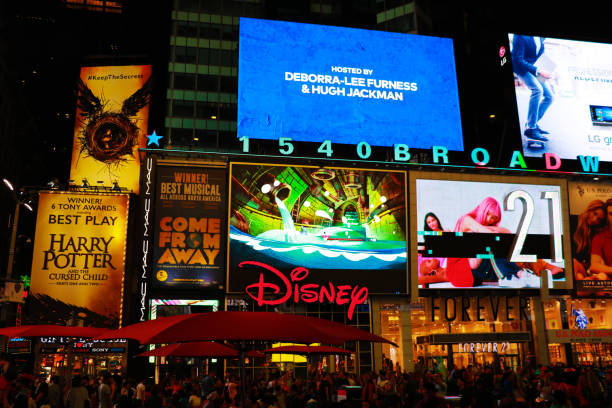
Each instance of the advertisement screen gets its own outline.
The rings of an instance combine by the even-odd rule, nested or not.
[[[576,160],[578,156],[597,156],[603,161],[612,161],[612,44],[608,44],[509,34],[509,38],[518,112],[524,152],[527,156],[540,157],[544,153],[553,153],[564,159]]]
[[[363,140],[373,146],[392,146],[399,143],[405,143],[414,148],[430,148],[434,145],[446,146],[450,150],[463,151],[463,143],[453,46],[452,39],[347,28],[254,19],[240,18],[238,105],[238,137],[248,136],[253,139],[268,139],[289,138],[294,141],[354,144]]]
[[[416,217],[413,221],[417,236],[417,255],[413,263],[418,274],[419,288],[541,288],[541,277],[548,278],[548,287],[565,287],[566,277],[565,273],[563,232],[564,226],[562,202],[565,193],[563,184],[553,179],[548,185],[531,184],[524,178],[501,178],[492,182],[490,177],[478,182],[476,177],[450,177],[443,179],[415,176],[414,184],[416,193]]]
[[[159,317],[167,317],[195,313],[215,312],[218,311],[219,304],[219,300],[202,300],[180,299],[150,299],[150,320],[153,320]]]
[[[322,287],[333,300],[344,302],[341,294],[372,293],[405,293],[407,289],[406,250],[406,201],[405,173],[401,172],[338,168],[253,164],[232,164],[232,171],[230,221],[229,286],[231,292],[257,292],[255,285],[264,292],[287,294],[294,291],[292,299],[310,289],[309,302],[321,298]]]
[[[128,208],[128,195],[121,194],[51,193],[41,192],[39,198],[38,211],[32,264],[31,293],[28,299],[28,314],[33,323],[49,323],[65,325],[69,319],[82,319],[87,326],[116,328],[120,324],[126,243]]]
[[[579,295],[609,295],[612,289],[612,184],[569,182],[569,191],[570,221],[572,241],[572,250],[575,286]]]
[[[185,166],[162,166],[157,166],[157,179],[155,209],[155,245],[152,278],[153,285],[159,287],[186,288],[222,288],[225,277],[225,235],[227,208],[225,201],[226,169],[216,168]]]
[[[152,85],[150,65],[118,66],[82,67],[78,84],[77,106],[70,177],[77,185],[81,185],[84,179],[92,186],[111,186],[115,183],[135,193],[139,193],[139,176],[140,158],[137,149],[146,147],[149,107]]]

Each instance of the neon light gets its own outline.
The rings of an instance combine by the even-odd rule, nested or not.
[[[305,302],[303,303],[327,302],[339,305],[349,304],[347,315],[348,319],[352,320],[355,307],[366,302],[369,290],[365,287],[346,285],[335,285],[330,281],[327,286],[307,283],[301,285],[297,283],[305,279],[309,273],[308,269],[302,267],[294,268],[290,273],[289,278],[274,267],[255,261],[240,262],[239,267],[250,266],[259,267],[272,273],[283,282],[284,287],[264,281],[264,272],[260,272],[259,279],[256,283],[246,286],[245,291],[252,299],[256,300],[259,306],[266,305],[278,305],[293,299],[294,303]],[[274,299],[265,299],[266,289],[277,295],[284,293],[281,297]]]
[[[151,238],[149,234],[149,228],[150,212],[152,200],[151,195],[152,197],[152,180],[153,160],[151,157],[147,157],[146,162],[146,178],[143,208],[143,239],[142,258],[140,282],[140,314],[139,321],[145,321],[147,308],[146,301],[148,289],[148,258],[149,242]]]
[[[551,170],[556,170],[560,168],[561,166],[561,159],[557,154],[553,153],[544,153],[544,157],[545,161],[546,169]],[[554,165],[551,161],[552,158],[555,162]]]
[[[395,145],[394,146],[394,160],[397,161],[406,161],[410,160],[411,156],[409,152],[409,148],[408,145],[404,144],[397,144]]]
[[[439,158],[441,157],[443,158],[443,162],[444,164],[448,164],[448,150],[446,147],[442,146],[432,146],[434,164],[439,162]]]
[[[522,169],[526,169],[527,167],[523,157],[521,153],[520,152],[515,150],[512,155],[511,161],[509,165],[510,168],[514,168],[518,163]]]
[[[564,171],[549,169],[528,169],[522,155],[519,151],[514,151],[510,162],[509,167],[495,167],[489,166],[485,167],[482,163],[487,163],[487,160],[478,161],[477,166],[456,164],[449,164],[448,159],[448,149],[443,146],[432,146],[433,163],[415,162],[408,162],[412,157],[409,151],[409,146],[402,144],[396,144],[394,147],[394,161],[388,161],[354,158],[334,158],[335,161],[340,162],[352,163],[361,161],[370,164],[388,165],[393,164],[397,165],[403,164],[421,167],[429,167],[438,168],[442,166],[455,169],[475,169],[473,168],[509,171],[545,173],[555,174],[576,175],[591,175],[596,174],[602,176],[612,176],[612,173],[602,173],[598,172],[599,162],[599,156],[578,156],[577,158],[581,163],[584,171]],[[243,149],[243,153],[233,152],[224,152],[204,150],[184,150],[140,148],[141,152],[159,153],[178,152],[185,154],[205,154],[215,156],[251,157],[254,155],[248,150]],[[289,158],[300,160],[327,160],[323,157],[308,156],[280,155],[266,154],[267,157],[274,158]],[[321,150],[321,145],[319,148],[319,153],[325,153],[331,158],[333,152],[328,151],[332,144],[324,145],[325,151]],[[517,163],[521,168],[516,167]]]
[[[584,156],[580,155],[578,156],[577,156],[581,164],[584,171],[587,172],[592,172],[596,173],[598,170],[599,160],[599,156]]]
[[[472,150],[471,154],[471,158],[474,163],[479,166],[484,166],[489,163],[490,157],[490,156],[487,150],[483,148],[476,148]],[[482,154],[482,160],[479,160],[478,157],[479,154]]]

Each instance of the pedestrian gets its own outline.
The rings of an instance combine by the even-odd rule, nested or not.
[[[416,408],[447,408],[448,406],[444,398],[438,395],[438,390],[435,384],[431,382],[425,382],[424,387],[425,393],[423,398],[416,404]]]
[[[98,388],[98,408],[113,408],[112,399],[112,394],[111,387],[112,377],[110,373],[106,372],[103,375],[102,380]]]
[[[51,383],[48,388],[48,404],[53,408],[62,408],[62,389],[60,385],[61,380],[60,376],[54,375],[51,379]]]
[[[88,390],[83,384],[82,380],[80,376],[74,376],[71,383],[71,387],[66,394],[65,401],[65,408],[89,408],[91,407]]]
[[[146,388],[145,381],[144,379],[137,384],[136,389],[136,405],[139,407],[143,405],[144,404]]]

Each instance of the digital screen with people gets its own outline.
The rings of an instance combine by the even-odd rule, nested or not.
[[[548,278],[548,287],[554,287],[555,283],[566,281],[563,253],[563,228],[561,196],[561,186],[556,184],[546,185],[467,181],[452,179],[444,180],[424,179],[416,178],[417,249],[418,281],[419,288],[500,288],[509,289],[540,288],[542,279]]]
[[[598,157],[602,161],[612,161],[612,131],[610,115],[612,111],[612,44],[597,43],[514,34],[509,34],[509,39],[518,114],[524,155],[534,157],[541,157],[543,153],[554,153],[562,159],[576,159],[580,156],[589,156]]]
[[[574,277],[576,289],[579,295],[605,295],[612,291],[612,185],[599,183],[588,183],[570,182],[569,186],[570,208],[570,220]]]

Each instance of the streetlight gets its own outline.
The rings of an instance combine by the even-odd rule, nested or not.
[[[11,220],[11,234],[7,267],[5,275],[5,279],[11,279],[16,251],[15,249],[18,225],[21,205],[33,212],[33,208],[32,207],[33,201],[29,193],[22,189],[16,192],[11,182],[5,178],[3,178],[3,182],[8,189],[12,192],[12,195],[15,200],[15,208],[13,216]]]
[[[9,190],[14,191],[14,188],[11,182],[5,178],[3,178],[3,182]]]

